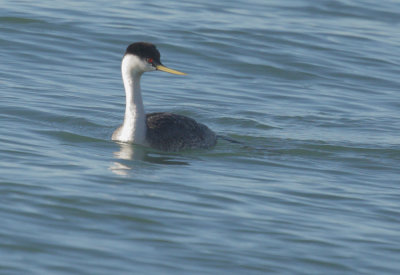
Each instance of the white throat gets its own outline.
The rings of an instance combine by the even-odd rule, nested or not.
[[[140,83],[140,79],[143,73],[142,62],[138,57],[132,55],[128,55],[123,58],[121,68],[122,75],[126,96],[126,107],[123,125],[117,131],[115,139],[124,142],[132,142],[132,143],[145,145],[146,141],[146,119],[141,92]]]

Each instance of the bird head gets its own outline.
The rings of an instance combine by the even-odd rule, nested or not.
[[[184,73],[167,67],[162,64],[160,58],[160,54],[155,45],[145,42],[137,42],[129,45],[126,50],[125,54],[123,58],[123,67],[124,67],[131,72],[138,73],[143,74],[141,73],[157,70],[179,75],[187,75]]]

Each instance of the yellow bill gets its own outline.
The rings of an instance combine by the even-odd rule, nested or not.
[[[173,74],[181,75],[185,75],[187,74],[173,69],[171,69],[162,65],[157,65],[156,68],[158,70],[166,72]]]

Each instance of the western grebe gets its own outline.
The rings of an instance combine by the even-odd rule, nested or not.
[[[128,46],[123,58],[121,68],[122,75],[126,96],[126,106],[123,124],[113,133],[112,140],[143,145],[165,151],[177,151],[186,149],[209,148],[215,145],[217,140],[215,133],[206,126],[188,117],[176,114],[160,112],[145,114],[141,92],[140,81],[142,74],[146,72],[158,70],[180,75],[186,74],[163,66],[160,60],[160,53],[153,44],[144,42],[137,42]]]

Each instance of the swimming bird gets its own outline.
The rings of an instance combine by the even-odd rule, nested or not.
[[[145,42],[136,42],[128,46],[122,60],[121,69],[126,98],[126,106],[123,124],[119,128],[115,130],[112,136],[112,140],[116,141],[133,143],[151,147],[163,151],[178,151],[186,149],[205,149],[213,147],[217,141],[216,134],[205,125],[197,122],[193,119],[185,116],[166,112],[159,112],[146,114],[144,108],[141,91],[140,84],[141,77],[143,73],[157,70],[179,75],[185,75],[185,73],[169,68],[163,65],[160,60],[160,54],[155,45]]]

